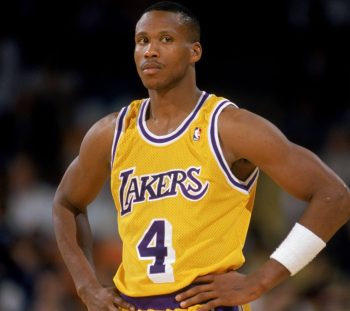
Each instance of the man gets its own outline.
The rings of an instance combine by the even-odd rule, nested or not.
[[[53,217],[58,246],[72,276],[79,295],[89,311],[127,309],[133,310],[189,308],[205,311],[218,307],[230,306],[232,310],[249,310],[249,302],[253,301],[307,265],[322,249],[339,228],[350,219],[350,196],[348,188],[334,173],[311,152],[291,142],[270,122],[248,111],[238,108],[228,100],[200,90],[196,85],[195,64],[200,60],[202,52],[199,23],[192,13],[182,6],[172,2],[159,2],[147,9],[136,24],[134,57],[138,73],[149,94],[148,99],[134,101],[116,114],[109,115],[96,123],[88,132],[83,140],[79,155],[68,168],[57,190],[54,202]],[[285,240],[260,269],[246,276],[235,271],[244,263],[243,248],[251,215],[259,169],[263,171],[284,189],[296,197],[309,202],[308,208]],[[111,189],[118,212],[118,226],[123,245],[122,262],[114,278],[115,289],[104,287],[99,283],[91,257],[92,240],[87,215],[87,207],[96,196],[107,178],[111,176]]]

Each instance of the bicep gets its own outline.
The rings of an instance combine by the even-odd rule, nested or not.
[[[95,124],[88,132],[84,138],[80,148],[79,155],[75,158],[66,171],[56,192],[55,201],[71,208],[76,208],[84,212],[86,206],[93,201],[98,194],[106,180],[108,179],[110,172],[110,154],[114,130],[114,120],[113,116],[108,116]]]
[[[236,159],[245,158],[258,167],[273,179],[279,186],[292,195],[302,200],[309,201],[320,189],[324,193],[334,185],[340,182],[339,178],[311,151],[288,140],[286,136],[274,125],[267,120],[261,117],[246,111],[231,111],[223,118],[224,124],[223,128],[225,137],[225,142],[228,147]]]
[[[98,164],[93,162],[88,165],[81,160],[80,156],[76,157],[66,171],[56,192],[56,200],[59,200],[63,204],[75,209],[84,210],[87,205],[91,203],[98,194],[108,176],[108,170],[104,167],[101,169]]]
[[[272,178],[279,186],[292,195],[301,200],[310,201],[315,194],[322,189],[322,193],[328,192],[332,187],[340,181],[334,173],[312,152],[305,148],[283,139],[279,144],[270,150],[262,150],[263,156],[258,155],[255,157],[258,164],[264,172]],[[266,160],[266,156],[270,156],[270,160]]]

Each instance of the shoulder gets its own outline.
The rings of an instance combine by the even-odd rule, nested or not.
[[[277,147],[288,146],[289,142],[280,129],[267,119],[255,113],[245,109],[229,106],[224,109],[220,115],[218,123],[219,136],[224,146],[234,155],[234,159],[239,159],[244,158],[249,160],[254,163],[258,155],[270,157],[271,152],[277,151]]]
[[[118,112],[114,112],[100,119],[93,124],[87,132],[84,137],[80,147],[79,156],[85,158],[85,157],[89,158],[93,156],[97,157],[104,161],[109,162],[110,156],[110,152],[112,145],[114,135],[115,127],[116,120],[118,116]]]
[[[280,133],[280,130],[271,122],[267,119],[255,113],[250,111],[243,108],[239,108],[232,105],[225,108],[222,112],[219,117],[219,126],[222,130],[223,134],[227,131],[229,131],[230,135],[244,132],[254,133],[255,135],[264,134]]]
[[[257,126],[261,126],[261,124],[266,122],[259,116],[245,109],[236,107],[231,104],[223,109],[219,116],[218,121],[218,125],[220,136],[224,137],[229,136],[231,137],[234,136],[236,140],[244,134],[255,130]]]
[[[113,136],[115,125],[116,120],[118,116],[118,112],[114,112],[100,119],[93,124],[87,132],[84,139],[96,139],[100,140],[100,139],[104,140],[109,138],[109,136]]]
[[[221,122],[226,122],[238,124],[244,124],[252,122],[255,122],[263,119],[262,117],[248,110],[243,108],[239,108],[239,107],[232,104],[233,105],[228,105],[222,112],[220,116]]]
[[[111,147],[113,140],[115,131],[116,123],[119,118],[123,119],[126,114],[130,116],[137,115],[142,103],[145,99],[137,99],[132,101],[129,105],[122,107],[119,112],[115,112],[111,113],[100,119],[94,124],[91,127],[87,132],[84,138],[83,143],[87,142],[91,143],[92,142],[99,145]]]

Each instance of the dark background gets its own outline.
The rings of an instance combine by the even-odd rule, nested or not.
[[[0,236],[1,248],[0,271],[0,310],[41,310],[41,305],[50,304],[52,310],[80,310],[74,291],[56,250],[49,217],[45,221],[38,217],[48,213],[55,188],[68,164],[76,155],[82,138],[86,131],[98,118],[127,104],[134,98],[148,96],[136,73],[133,60],[134,26],[143,9],[153,1],[100,0],[76,1],[13,0],[0,2]],[[197,64],[197,80],[200,88],[229,98],[241,107],[249,109],[272,121],[293,141],[314,151],[350,185],[350,77],[349,45],[350,31],[350,0],[211,1],[181,1],[198,15],[202,28],[203,59]],[[287,290],[294,295],[292,300],[285,299],[285,305],[297,307],[303,303],[327,310],[331,300],[342,311],[350,306],[350,297],[341,293],[345,289],[349,294],[349,229],[346,225],[329,244],[324,261],[318,261],[318,267],[328,276],[315,284],[291,287]],[[252,239],[248,241],[248,251],[255,258],[254,247],[261,247],[268,255],[273,247],[263,236],[264,229],[260,231],[259,219],[254,219],[252,229]],[[101,266],[110,264],[103,255],[106,247],[117,263],[119,254],[114,248],[103,244],[110,232],[95,231],[103,250],[95,256],[101,259]],[[278,199],[276,205],[290,222],[294,220],[284,200]],[[265,197],[280,198],[282,191],[272,183],[272,188]],[[69,290],[62,292],[56,291],[63,277]],[[268,223],[278,223],[281,212],[272,211],[276,219],[264,219]],[[41,288],[53,288],[52,295],[40,296]],[[290,310],[285,306],[273,307],[271,303],[269,310]],[[327,283],[335,284],[336,289],[329,293]],[[28,216],[37,217],[38,222],[28,221]],[[15,298],[9,301],[1,297],[9,297],[8,292]],[[37,209],[31,213],[28,201]],[[262,179],[262,186],[270,183]],[[329,275],[341,276],[334,280]]]
[[[286,1],[219,1],[204,3],[197,1],[187,1],[183,2],[196,12],[202,24],[204,55],[198,66],[198,83],[201,88],[230,97],[240,105],[246,106],[277,122],[291,139],[317,150],[320,146],[328,127],[343,117],[349,102],[348,84],[349,80],[348,46],[349,26],[349,1],[341,0],[332,1],[290,0]],[[1,4],[6,8],[1,10],[2,36],[14,39],[18,49],[22,68],[29,70],[43,70],[60,74],[67,72],[73,73],[79,77],[79,86],[75,91],[80,98],[99,97],[105,102],[111,102],[122,93],[142,96],[146,95],[138,79],[133,62],[133,37],[134,25],[141,10],[151,1],[71,1],[16,0]],[[290,120],[291,114],[309,114],[301,128],[298,120]],[[260,104],[261,98],[266,99],[266,105]]]

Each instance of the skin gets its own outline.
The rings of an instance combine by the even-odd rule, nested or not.
[[[265,119],[244,109],[226,108],[219,117],[219,134],[225,158],[235,175],[244,180],[256,166],[266,173],[282,188],[299,199],[306,200],[309,204],[299,222],[327,242],[350,218],[350,192],[342,180],[337,176],[312,152],[289,141],[275,126]],[[87,207],[95,198],[110,175],[110,157],[116,114],[111,114],[100,120],[90,129],[84,138],[78,156],[67,169],[57,190],[54,201],[53,220],[58,247],[71,274],[79,296],[90,311],[118,310],[118,306],[134,311],[133,306],[122,300],[115,288],[105,288],[98,280],[92,260],[92,237],[87,215]],[[147,125],[150,131],[158,135],[170,133],[184,120],[194,107],[201,93],[196,84],[195,63],[201,59],[202,50],[200,42],[191,42],[187,26],[182,22],[179,14],[160,11],[152,11],[143,15],[136,25],[134,57],[137,71],[151,99],[151,105]],[[232,271],[224,273],[201,276],[193,282],[200,284],[176,296],[183,308],[200,303],[204,303],[199,311],[207,311],[218,306],[230,306],[248,303],[256,299],[289,277],[290,273],[283,265],[271,258],[259,269],[248,275]]]

